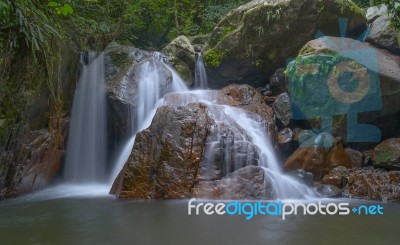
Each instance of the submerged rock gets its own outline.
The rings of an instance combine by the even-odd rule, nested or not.
[[[278,67],[282,67],[288,58],[295,56],[303,45],[314,38],[319,29],[326,35],[340,36],[338,25],[338,18],[348,18],[348,33],[353,37],[358,37],[366,27],[365,13],[351,1],[343,0],[322,0],[318,1],[300,0],[254,0],[229,12],[217,25],[212,32],[209,39],[204,48],[205,63],[209,70],[210,77],[209,82],[215,86],[222,87],[231,83],[247,83],[251,80],[252,85],[264,85],[267,77],[271,75]]]
[[[350,172],[349,181],[348,185],[344,188],[343,195],[346,197],[360,199],[382,201],[400,201],[400,171],[389,171],[391,172],[376,170],[372,169],[365,169],[353,170]]]
[[[316,191],[318,195],[322,197],[329,198],[341,197],[342,195],[342,190],[337,187],[333,185],[325,184],[326,185],[321,185],[316,187]]]

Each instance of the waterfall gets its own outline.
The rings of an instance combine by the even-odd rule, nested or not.
[[[201,52],[197,52],[196,55],[195,73],[195,77],[194,84],[195,88],[199,88],[204,89],[208,88],[208,80],[206,72],[205,67],[203,60],[203,56]]]
[[[155,114],[158,107],[162,106],[164,103],[162,98],[166,92],[183,92],[188,91],[186,84],[174,69],[166,63],[166,58],[161,52],[154,52],[152,59],[144,64],[141,68],[139,76],[138,95],[138,108],[136,117],[137,123],[137,127],[134,131],[130,139],[126,142],[121,151],[110,176],[109,181],[110,187],[127,161],[132,151],[136,135],[136,133],[150,126],[151,121]],[[163,66],[171,72],[172,76],[172,83],[168,90],[162,91],[161,86],[162,82],[158,72],[158,70]]]
[[[107,135],[106,128],[106,105],[104,87],[105,80],[104,73],[104,54],[88,53],[81,56],[81,61],[83,68],[75,93],[72,109],[69,131],[66,157],[64,173],[64,180],[68,183],[98,183],[106,180],[106,139]]]

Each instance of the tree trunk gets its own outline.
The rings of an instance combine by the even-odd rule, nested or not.
[[[174,8],[175,20],[176,32],[176,36],[179,36],[180,34],[179,22],[178,17],[178,9],[177,0],[174,0]]]
[[[374,0],[370,0],[369,3],[370,1],[370,5],[371,7],[375,5]]]

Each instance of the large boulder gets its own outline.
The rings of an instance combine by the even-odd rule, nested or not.
[[[362,43],[348,38],[326,37],[310,41],[303,48],[296,60],[288,64],[287,71],[294,118],[298,120],[306,119],[313,127],[328,127],[324,129],[341,137],[348,142],[379,142],[381,138],[389,138],[398,134],[400,119],[400,57],[366,43]],[[322,116],[326,122],[321,126],[321,122],[315,119]]]
[[[169,94],[165,97],[165,105],[158,109],[150,127],[137,134],[133,150],[126,164],[114,183],[111,192],[121,198],[186,198],[192,196],[204,196],[212,189],[218,189],[218,195],[214,193],[209,197],[227,197],[229,192],[227,188],[242,189],[252,173],[259,173],[260,179],[254,179],[255,193],[242,194],[248,197],[256,197],[262,193],[255,190],[261,188],[260,182],[264,175],[259,169],[240,170],[244,167],[249,166],[260,165],[257,147],[251,143],[250,137],[246,132],[226,110],[228,105],[234,104],[237,108],[229,107],[233,110],[238,110],[264,127],[267,137],[276,137],[272,108],[262,102],[262,98],[256,90],[249,87],[233,85],[220,91],[209,91],[203,96],[212,97],[220,104],[205,104],[196,102],[198,94],[194,92],[181,94],[177,93]],[[232,174],[235,170],[237,174]]]
[[[195,54],[195,50],[190,41],[186,36],[179,36],[166,46],[162,51],[166,56],[169,62],[179,73],[186,82],[188,86],[192,85],[194,81]]]
[[[350,158],[344,148],[342,141],[337,139],[326,133],[320,133],[322,134],[309,136],[302,140],[299,148],[288,158],[284,164],[284,169],[288,171],[292,171],[300,169],[307,172],[311,172],[314,176],[315,181],[322,179],[323,175],[327,173],[334,168],[340,166],[351,168]],[[303,131],[303,135],[307,133]]]
[[[208,68],[210,77],[209,81],[212,85],[221,87],[231,83],[252,83],[252,85],[260,85],[266,81],[265,77],[271,76],[275,69],[284,65],[289,57],[295,56],[303,45],[314,38],[319,29],[326,34],[339,36],[338,18],[348,18],[348,33],[352,36],[359,36],[366,27],[365,13],[350,0],[322,0],[318,1],[302,0],[254,0],[228,13],[216,26],[204,48],[205,63]]]
[[[400,54],[400,35],[393,27],[390,22],[387,6],[382,4],[383,5],[371,7],[367,9],[367,18],[371,28],[370,33],[366,40],[371,43],[382,48],[389,50],[397,54]]]

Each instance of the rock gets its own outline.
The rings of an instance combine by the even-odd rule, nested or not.
[[[400,48],[398,40],[399,34],[391,25],[389,18],[388,10],[386,5],[382,4],[383,5],[371,7],[367,9],[367,18],[371,28],[370,33],[366,40],[366,41],[371,43],[376,46],[389,50],[394,53],[400,54]]]
[[[278,95],[273,105],[274,110],[277,117],[284,126],[287,126],[290,122],[292,118],[291,100],[290,99],[289,95],[286,93],[285,93]]]
[[[366,169],[352,170],[350,173],[349,182],[343,192],[344,197],[360,199],[382,201],[400,201],[400,171],[392,171],[388,172],[386,171],[376,170],[372,169]]]
[[[359,168],[363,167],[363,154],[361,152],[354,150],[350,148],[346,148],[345,150],[349,157],[351,165],[354,168]]]
[[[374,148],[372,158],[375,167],[378,167],[390,170],[400,170],[400,138],[391,138],[393,139],[388,139],[384,141],[380,144]]]
[[[51,184],[60,173],[63,165],[65,151],[58,145],[65,146],[68,125],[68,121],[63,121],[63,131],[60,139],[57,139],[55,135],[49,132],[46,129],[31,131],[26,127],[25,133],[17,144],[19,145],[17,152],[6,152],[0,158],[1,166],[8,161],[12,162],[5,174],[4,179],[0,178],[0,199],[3,197],[8,198],[15,197],[35,191],[43,189]]]
[[[348,183],[349,175],[349,170],[348,170],[344,167],[340,166],[340,167],[335,168],[323,177],[322,182],[323,184],[336,186],[336,187],[340,188],[344,187]]]
[[[276,96],[287,92],[287,81],[286,77],[284,73],[285,69],[283,68],[278,68],[270,78],[269,80],[268,89],[271,93],[271,95]]]
[[[323,175],[327,173],[332,169],[339,166],[343,166],[347,168],[351,168],[350,160],[345,150],[342,142],[326,133],[322,133],[310,138],[301,144],[299,148],[288,158],[284,164],[284,169],[287,171],[292,171],[300,169],[313,174],[315,179],[318,180],[322,179]]]
[[[391,54],[384,50],[376,48],[369,44],[357,42],[352,47],[353,39],[344,39],[333,37],[327,37],[310,41],[303,48],[296,60],[288,64],[287,71],[294,118],[299,121],[305,119],[316,128],[315,118],[323,116],[329,120],[334,120],[333,129],[328,129],[330,122],[326,121],[324,125],[326,131],[341,137],[347,142],[379,142],[381,137],[385,139],[398,134],[398,126],[400,122],[400,57]],[[358,78],[360,86],[350,82],[343,88],[334,84],[337,74],[342,74],[344,78],[350,79],[346,74],[353,70],[359,70],[357,74],[353,75],[353,79]],[[332,72],[339,69],[342,73]]]
[[[138,198],[144,199],[149,198],[161,199],[174,198],[182,198],[189,197],[200,169],[201,159],[205,146],[206,139],[211,126],[211,121],[206,112],[207,107],[201,104],[191,104],[185,107],[181,107],[165,106],[158,109],[151,125],[149,128],[137,134],[132,153],[123,169],[111,188],[111,193],[123,199]]]
[[[342,190],[341,190],[337,187],[333,185],[323,185],[316,187],[316,191],[318,195],[322,197],[329,198],[341,197],[342,195]]]
[[[290,156],[295,151],[298,146],[298,142],[294,140],[294,135],[293,131],[289,128],[284,128],[283,130],[278,133],[278,137],[277,137],[279,148],[281,155],[282,159],[286,160],[288,156]]]
[[[229,200],[249,199],[252,200],[270,200],[275,198],[274,192],[270,182],[266,177],[265,172],[261,167],[253,166],[246,166],[248,167],[241,168],[220,180],[205,182],[200,182],[200,184],[193,189],[193,197],[205,198],[209,198]]]
[[[172,74],[162,62],[146,53],[145,52],[137,62],[132,60],[130,67],[120,71],[122,72],[126,72],[122,78],[116,77],[106,83],[106,87],[108,111],[107,115],[109,124],[108,122],[109,131],[115,133],[109,136],[110,139],[119,143],[129,137],[136,129],[138,125],[136,119],[133,115],[136,116],[139,84],[141,77],[141,72],[145,66],[149,66],[156,67],[157,76],[160,87],[160,95],[165,94],[172,82]]]
[[[277,68],[285,65],[287,59],[295,55],[305,43],[313,39],[319,29],[327,35],[340,35],[338,25],[338,18],[345,17],[349,19],[348,32],[351,36],[358,36],[365,29],[366,23],[364,12],[351,1],[343,0],[323,0],[319,1],[299,0],[254,0],[231,11],[217,24],[203,50],[206,65],[209,71],[209,82],[214,87],[221,87],[233,83],[250,83],[255,86],[263,86],[266,77],[270,76]]]
[[[192,86],[194,78],[195,56],[195,51],[189,39],[185,36],[179,36],[166,46],[162,51],[166,55],[168,60],[171,64],[178,72],[186,82],[188,86]]]
[[[254,88],[243,86],[232,85],[220,91],[208,91],[206,96],[212,97],[222,105],[207,105],[196,102],[196,93],[188,93],[181,95],[177,93],[168,94],[165,99],[165,105],[159,108],[149,128],[137,134],[133,150],[126,164],[114,183],[111,192],[124,199],[137,198],[185,198],[195,195],[203,195],[207,189],[209,193],[220,193],[216,196],[226,197],[232,188],[237,189],[243,189],[245,185],[254,184],[256,192],[248,193],[237,193],[231,195],[243,195],[247,197],[256,197],[263,194],[257,190],[261,188],[258,177],[246,183],[250,175],[243,167],[259,165],[258,148],[251,143],[249,136],[237,123],[235,119],[226,114],[224,105],[233,104],[265,128],[266,135],[272,137],[276,136],[272,109],[267,105],[262,103],[262,97]],[[263,179],[265,175],[256,169],[247,170]],[[236,171],[237,175],[232,173]]]
[[[313,186],[313,183],[314,177],[312,173],[304,171],[300,169],[298,170],[297,170],[289,172],[290,175],[293,176],[299,180],[303,183],[309,186]]]

